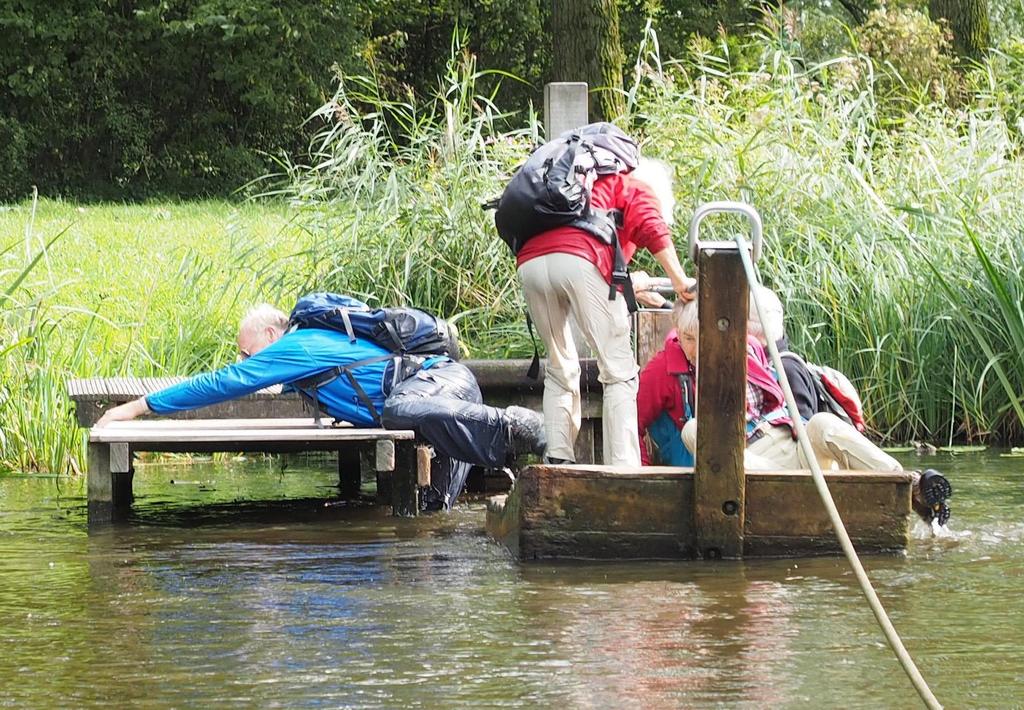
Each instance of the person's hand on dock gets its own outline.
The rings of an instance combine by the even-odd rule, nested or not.
[[[106,411],[95,424],[94,427],[103,427],[117,421],[129,421],[150,411],[148,404],[144,396],[138,399],[116,406]]]
[[[673,284],[677,297],[685,302],[693,300],[697,295],[697,282],[695,278],[688,277],[684,277],[678,280],[673,280]]]
[[[653,279],[646,271],[635,271],[630,273],[632,284],[636,299],[641,304],[650,308],[662,308],[668,303],[664,296],[656,289],[659,281],[669,284],[667,279]]]

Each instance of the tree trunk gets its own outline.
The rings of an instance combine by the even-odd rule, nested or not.
[[[592,121],[613,119],[625,112],[622,91],[622,70],[624,56],[620,40],[617,0],[552,0],[549,35],[552,49],[551,81],[586,81],[591,92],[589,115]]]
[[[979,58],[988,50],[990,43],[990,32],[988,6],[988,0],[929,0],[929,8],[931,19],[935,21],[946,18],[953,33],[954,49],[960,57]]]

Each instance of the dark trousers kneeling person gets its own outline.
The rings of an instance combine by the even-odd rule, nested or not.
[[[505,468],[510,459],[521,453],[543,454],[543,433],[540,418],[530,410],[514,406],[501,409],[483,404],[481,391],[473,374],[465,365],[447,360],[420,371],[396,385],[385,401],[382,414],[383,425],[389,429],[412,429],[421,438],[431,443],[438,455],[432,467],[431,486],[424,494],[424,506],[428,509],[449,509],[463,487],[471,466],[475,464],[491,468]]]

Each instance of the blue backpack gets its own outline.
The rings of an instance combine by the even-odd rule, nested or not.
[[[333,330],[347,335],[353,344],[358,337],[369,341],[392,353],[358,361],[343,367],[337,367],[292,383],[295,388],[312,407],[320,427],[318,389],[340,377],[345,377],[377,423],[381,425],[381,417],[353,372],[363,366],[385,360],[393,360],[390,382],[392,387],[421,368],[427,356],[446,356],[455,361],[460,355],[455,329],[442,319],[420,310],[408,307],[372,309],[362,301],[348,296],[326,292],[317,292],[301,297],[294,306],[289,319],[289,329],[316,328]]]
[[[358,338],[368,340],[397,355],[415,355],[426,356],[443,355],[457,360],[459,356],[457,341],[452,329],[444,320],[418,309],[407,307],[371,309],[366,303],[352,297],[326,292],[317,292],[300,297],[290,315],[289,326],[295,328],[321,328],[345,333],[353,343]]]

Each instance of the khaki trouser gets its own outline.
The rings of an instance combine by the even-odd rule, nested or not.
[[[830,413],[817,413],[806,423],[808,437],[819,463],[823,469],[835,468],[843,470],[857,470],[887,472],[903,471],[902,466],[892,457],[887,454],[865,437],[852,426]]]
[[[744,449],[744,469],[749,470],[795,470],[807,468],[796,441],[792,437],[790,427],[784,426],[772,426],[766,429],[765,435]],[[697,423],[696,419],[691,419],[684,425],[681,434],[685,446],[696,456]]]
[[[903,470],[901,465],[860,433],[852,426],[830,413],[820,413],[814,415],[805,425],[808,438],[820,467],[824,470],[834,469],[891,472]],[[784,470],[808,468],[797,443],[791,436],[789,426],[774,426],[761,438],[746,448],[744,465],[747,470]],[[692,453],[696,451],[696,420],[689,420],[682,431],[683,442]]]
[[[547,360],[543,403],[547,441],[547,457],[575,460],[574,446],[581,424],[580,368],[578,356],[569,325],[569,313],[573,315],[580,330],[596,354],[603,391],[603,462],[609,465],[640,466],[640,458],[636,403],[638,384],[638,369],[631,345],[629,315],[624,298],[620,295],[612,301],[608,300],[609,286],[595,266],[583,258],[567,254],[553,253],[529,260],[518,269],[528,307],[535,326],[547,349]]]

